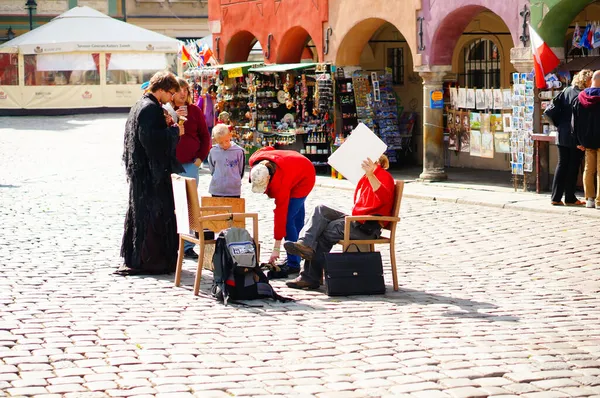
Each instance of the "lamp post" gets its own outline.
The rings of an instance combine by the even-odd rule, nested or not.
[[[25,8],[27,8],[29,13],[29,20],[30,30],[34,29],[33,28],[33,11],[37,8],[37,4],[35,0],[27,0],[26,5],[25,3]]]

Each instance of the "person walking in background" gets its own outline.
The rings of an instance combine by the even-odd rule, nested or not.
[[[187,81],[181,78],[176,78],[181,88],[173,98],[172,104],[178,116],[185,120],[183,124],[185,129],[186,134],[181,137],[176,149],[176,157],[183,167],[185,171],[180,175],[195,179],[198,186],[199,174],[199,168],[203,162],[207,157],[211,147],[211,139],[203,113],[197,106],[192,103],[192,96],[191,89]],[[186,241],[184,244],[184,257],[195,260],[199,257],[193,249],[194,244]]]
[[[585,196],[587,200],[586,207],[600,209],[600,158],[599,154],[600,142],[600,71],[595,71],[592,77],[591,87],[586,89],[580,93],[574,106],[573,116],[574,130],[576,137],[578,148],[585,151],[584,186]],[[594,185],[596,179],[596,188]]]
[[[283,245],[288,254],[297,255],[305,259],[304,266],[301,274],[294,280],[286,283],[288,287],[298,289],[318,289],[322,277],[325,259],[324,255],[330,251],[334,245],[344,238],[345,220],[346,215],[342,212],[325,205],[319,205],[314,210],[308,222],[301,231],[297,242],[287,242]],[[361,163],[361,165],[366,174],[359,180],[354,193],[354,204],[351,215],[378,215],[387,216],[391,215],[394,201],[395,189],[395,182],[392,176],[387,170],[389,166],[389,159],[384,154],[375,162],[368,158]],[[378,221],[367,221],[365,222],[353,222],[350,227],[350,238],[356,240],[368,240],[380,238],[382,226]]]
[[[212,132],[212,128],[214,127],[215,123],[215,111],[217,92],[217,86],[211,85],[208,89],[207,93],[204,95],[203,104],[203,111],[209,132]]]
[[[275,243],[268,263],[273,265],[279,257],[281,242],[284,237],[288,241],[296,242],[298,234],[304,225],[305,211],[305,200],[314,187],[316,179],[316,172],[312,163],[309,159],[295,151],[289,150],[276,150],[272,147],[264,147],[255,152],[249,159],[249,164],[252,168],[250,174],[253,193],[266,193],[268,197],[275,199],[274,220],[274,233]],[[287,267],[280,268],[288,273],[297,273],[300,269],[300,256],[290,255],[287,258]]]
[[[181,173],[183,169],[175,157],[175,149],[180,136],[184,134],[184,126],[169,126],[166,121],[165,114],[161,105],[170,102],[180,89],[176,78],[171,72],[157,72],[150,80],[148,91],[131,109],[125,127],[123,160],[129,185],[129,202],[127,210],[121,247],[121,256],[125,261],[115,273],[122,275],[151,274],[160,274],[173,272],[176,266],[178,245],[171,178],[171,173]]]
[[[593,73],[591,70],[581,70],[574,78],[571,86],[564,89],[552,102],[553,106],[547,109],[545,113],[552,121],[558,130],[558,141],[557,145],[558,159],[553,181],[551,203],[553,205],[582,206],[585,202],[578,200],[575,194],[578,175],[584,153],[578,149],[576,139],[573,134],[572,122],[573,112],[573,106],[579,94],[586,88],[590,86],[591,80]],[[564,192],[565,202],[562,201]]]
[[[232,135],[227,125],[223,124],[217,124],[213,129],[212,137],[215,143],[212,147],[208,156],[208,165],[212,176],[209,187],[209,193],[214,197],[241,197],[241,179],[243,178],[245,167],[245,154],[244,149],[231,141]]]

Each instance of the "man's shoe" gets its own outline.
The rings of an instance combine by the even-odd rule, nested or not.
[[[586,208],[595,208],[595,199],[586,199]]]
[[[289,288],[298,289],[305,289],[314,290],[318,289],[320,285],[318,284],[320,283],[316,282],[307,281],[300,276],[295,279],[286,283],[286,284]]]
[[[287,253],[293,255],[299,256],[304,259],[311,261],[314,255],[314,250],[307,246],[300,243],[294,242],[285,242],[284,247]]]
[[[198,260],[199,256],[198,255],[193,249],[194,248],[190,248],[184,251],[184,258],[189,259]]]
[[[587,203],[579,200],[574,201],[576,202],[566,202],[565,200],[565,205],[568,206],[583,206]]]

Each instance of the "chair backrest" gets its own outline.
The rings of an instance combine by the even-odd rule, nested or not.
[[[405,182],[401,180],[395,180],[395,186],[394,203],[392,209],[392,217],[398,217],[399,215],[401,204],[403,194],[403,190]],[[396,223],[388,223],[386,229],[391,231],[395,226]]]
[[[201,231],[201,227],[199,221],[199,217],[201,216],[199,199],[198,194],[196,180],[193,178],[184,177],[176,174],[171,174],[172,181],[179,180],[184,180],[185,182],[187,200],[188,216],[190,229],[197,232]]]
[[[206,197],[204,196],[200,198],[202,208],[203,207],[220,206],[230,206],[233,213],[245,213],[245,198],[213,197]],[[204,227],[216,232],[220,231],[231,226],[229,222],[223,221],[204,222]],[[233,226],[240,228],[245,228],[245,220],[241,220],[233,222]],[[203,216],[222,213],[224,211],[212,211],[209,210],[201,212]]]

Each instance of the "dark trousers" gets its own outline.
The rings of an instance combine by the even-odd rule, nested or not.
[[[324,255],[330,251],[334,245],[344,238],[345,214],[337,210],[324,205],[318,205],[314,210],[307,222],[302,229],[298,242],[310,247],[315,251],[312,261],[305,261],[303,269],[301,273],[301,277],[312,282],[319,282],[322,276],[325,260]],[[376,239],[381,235],[381,229],[379,228],[371,234],[366,233],[351,224],[350,233],[350,238],[359,240]]]
[[[552,202],[561,202],[564,192],[565,202],[569,203],[573,203],[577,201],[577,197],[575,195],[577,179],[584,152],[576,148],[572,148],[565,146],[557,146],[558,150],[558,161],[552,186]]]

